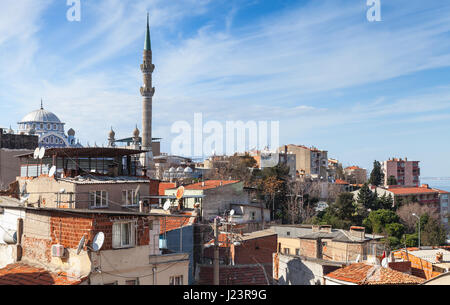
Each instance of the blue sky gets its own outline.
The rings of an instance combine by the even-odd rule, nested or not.
[[[162,150],[169,153],[172,137],[170,126],[177,120],[193,121],[194,112],[202,112],[204,121],[211,120],[280,120],[280,142],[310,145],[329,151],[329,156],[338,159],[345,165],[355,164],[371,169],[373,160],[384,160],[391,157],[404,157],[421,161],[422,176],[450,176],[450,142],[448,138],[450,124],[450,3],[442,1],[381,0],[381,22],[368,22],[366,0],[299,1],[239,0],[81,0],[81,22],[69,22],[66,18],[67,4],[62,0],[1,0],[0,16],[0,126],[17,128],[16,123],[27,113],[38,108],[42,96],[45,108],[56,113],[68,128],[73,127],[83,144],[105,144],[109,129],[112,125],[118,138],[130,136],[135,126],[141,122],[140,69],[145,30],[146,10],[150,12],[153,57],[156,68],[154,75],[153,136],[163,137]]]

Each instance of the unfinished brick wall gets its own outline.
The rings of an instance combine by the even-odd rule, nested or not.
[[[243,241],[240,246],[236,246],[232,245],[231,248],[232,258],[234,255],[234,260],[235,264],[253,264],[257,262],[260,263],[268,263],[272,264],[273,259],[272,257],[273,253],[277,252],[277,236],[275,233],[274,235],[266,236],[249,240]]]
[[[427,279],[427,280],[432,278],[440,274],[442,274],[441,273],[433,271],[433,264],[429,262],[417,257],[412,254],[415,252],[406,253],[402,251],[396,251],[398,252],[394,252],[394,257],[398,259],[402,259],[406,261],[410,261],[411,263],[411,274],[415,276]]]
[[[316,240],[304,239],[300,239],[300,255],[313,258],[317,258],[317,242]]]

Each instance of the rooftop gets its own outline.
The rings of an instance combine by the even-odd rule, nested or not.
[[[437,193],[438,191],[436,190],[424,187],[393,187],[388,189],[388,190],[396,195],[417,194],[426,194]]]
[[[44,157],[50,157],[55,156],[71,158],[85,157],[98,158],[109,158],[125,156],[139,154],[147,151],[139,150],[122,148],[100,147],[89,147],[85,148],[71,147],[69,148],[52,148],[46,149]],[[33,158],[34,151],[24,154],[18,155],[15,157],[24,157]]]
[[[378,265],[370,265],[363,263],[356,263],[336,270],[326,275],[326,277],[346,282],[348,282],[360,285],[381,285],[404,284],[420,284],[426,280],[420,278],[388,268],[385,268]]]
[[[203,182],[200,182],[184,186],[185,191],[186,190],[204,190],[217,188],[225,185],[232,184],[240,182],[239,180],[207,180]],[[174,191],[175,188],[170,189]]]
[[[95,175],[90,175],[88,176],[77,176],[73,178],[67,177],[58,179],[58,180],[72,183],[77,184],[105,184],[126,183],[149,183],[149,179],[145,177],[125,176],[119,176],[115,177]]]
[[[82,283],[87,278],[78,279],[69,277],[66,273],[61,272],[57,273],[54,273],[42,268],[33,267],[25,264],[18,263],[8,265],[0,270],[0,285],[77,285]]]
[[[349,183],[345,181],[340,179],[336,179],[335,184],[342,185],[349,185]]]
[[[161,218],[160,221],[160,234],[163,234],[170,231],[178,229],[185,226],[191,225],[195,220],[193,213],[187,212],[183,213],[180,213],[178,217],[175,217],[171,215],[166,216]],[[185,218],[181,216],[186,215]]]

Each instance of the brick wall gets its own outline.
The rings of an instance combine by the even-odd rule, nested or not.
[[[411,262],[411,274],[415,276],[427,279],[427,280],[440,274],[439,272],[434,272],[432,263],[429,262],[421,259],[413,255],[413,252],[408,254],[402,251],[396,251],[398,252],[394,252],[394,257],[400,259],[406,260]]]
[[[231,245],[232,258],[234,255],[234,260],[235,264],[254,264],[256,259],[258,263],[272,263],[272,257],[273,253],[277,252],[277,236],[275,233],[274,235],[266,236],[249,240],[243,241],[240,246]]]

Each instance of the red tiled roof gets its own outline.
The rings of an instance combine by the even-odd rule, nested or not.
[[[450,192],[438,189],[434,188],[433,189],[433,190],[437,191],[441,194],[449,194]]]
[[[223,185],[225,185],[232,184],[240,182],[239,180],[206,180],[206,181],[188,185],[184,186],[185,190],[203,190],[216,188],[221,186],[221,182],[223,187]]]
[[[168,189],[176,188],[176,183],[165,182],[161,182],[159,185],[158,193],[160,196],[164,196],[165,194],[165,190]]]
[[[160,217],[160,234],[164,234],[166,232],[173,230],[178,229],[185,226],[190,225],[191,221],[190,223],[192,217],[181,217],[168,216],[164,217]],[[183,213],[182,215],[184,214],[188,216],[192,215],[192,213]]]
[[[8,265],[0,270],[0,285],[78,285],[88,278],[78,279],[68,277],[66,273],[62,272],[58,273],[54,273],[42,268],[34,267],[20,263],[17,263]]]
[[[344,169],[346,169],[351,170],[360,169],[360,167],[356,166],[351,166]]]
[[[416,194],[432,193],[436,193],[439,191],[423,187],[393,187],[395,188],[390,188],[387,190],[397,195]]]
[[[336,179],[335,184],[346,185],[350,184],[349,183],[345,181],[340,179]]]
[[[425,281],[424,279],[417,277],[391,269],[378,266],[370,265],[363,263],[355,263],[336,270],[326,275],[326,276],[337,280],[354,283],[360,285],[379,285],[402,284],[419,284]]]

